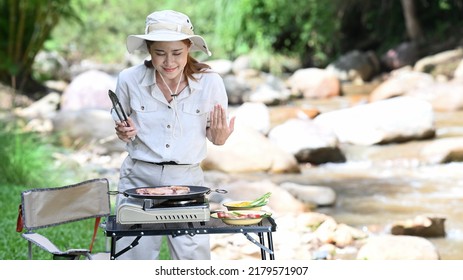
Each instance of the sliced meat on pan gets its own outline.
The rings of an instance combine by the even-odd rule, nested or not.
[[[185,186],[166,186],[166,187],[146,188],[140,188],[136,189],[137,194],[146,195],[172,195],[187,194],[190,192],[190,188]]]

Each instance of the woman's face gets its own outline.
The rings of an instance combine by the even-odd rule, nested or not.
[[[149,47],[149,51],[151,56],[153,66],[154,66],[159,73],[163,75],[164,78],[171,79],[176,79],[182,72],[187,62],[188,55],[190,46],[184,41],[175,41],[173,42],[152,42]]]

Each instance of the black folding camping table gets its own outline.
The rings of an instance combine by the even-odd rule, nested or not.
[[[253,225],[229,225],[224,223],[219,219],[212,218],[208,221],[204,222],[183,222],[136,224],[120,224],[116,222],[116,216],[111,214],[108,218],[104,226],[106,235],[111,238],[110,259],[114,260],[138,244],[138,240],[144,236],[165,236],[169,235],[174,236],[204,234],[230,234],[241,233],[250,241],[260,248],[262,260],[266,260],[267,253],[272,261],[275,259],[273,244],[272,232],[276,231],[277,225],[272,217],[263,218],[260,223]],[[116,252],[116,243],[121,237],[136,236],[133,242],[127,247]],[[254,232],[258,237],[258,241],[249,234]],[[267,238],[265,242],[265,234]]]

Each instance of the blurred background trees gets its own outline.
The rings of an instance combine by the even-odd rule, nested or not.
[[[14,88],[24,89],[25,91],[32,92],[41,86],[30,77],[32,76],[31,69],[35,58],[38,52],[43,49],[45,41],[51,38],[51,33],[62,18],[71,18],[78,19],[77,15],[66,0],[56,0],[52,1],[40,0],[0,0],[0,82],[10,85]]]
[[[60,53],[69,62],[90,59],[104,63],[121,63],[126,55],[125,43],[126,35],[143,33],[145,16],[154,10],[173,9],[186,13],[191,17],[197,33],[205,37],[213,52],[213,59],[234,59],[243,54],[251,55],[256,66],[269,71],[284,71],[284,69],[272,69],[275,61],[297,59],[303,67],[324,67],[340,55],[351,50],[369,50],[380,54],[402,42],[417,41],[424,55],[454,47],[460,43],[463,23],[463,0],[295,0],[289,2],[285,0],[204,0],[194,1],[184,0],[134,1],[110,0],[0,0],[0,82],[14,87],[32,97],[40,88],[40,82],[31,69],[37,53],[41,50]]]

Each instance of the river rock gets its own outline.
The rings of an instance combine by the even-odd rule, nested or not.
[[[92,147],[101,150],[101,153],[124,152],[125,150],[125,143],[118,139],[115,133],[114,126],[114,122],[109,112],[110,111],[100,110],[86,109],[88,110],[68,111],[59,111],[52,120],[54,132],[60,136],[61,142],[65,147]]]
[[[264,103],[258,102],[246,102],[238,107],[233,113],[236,117],[235,123],[235,127],[242,126],[247,126],[255,129],[263,134],[267,134],[270,129],[270,113],[268,107]]]
[[[273,88],[267,84],[262,84],[264,85],[261,85],[249,95],[249,101],[252,102],[260,102],[270,106],[271,105],[278,105],[287,102],[290,98],[290,93],[286,91],[282,90],[278,90]]]
[[[453,75],[454,79],[461,80],[463,80],[463,58],[458,64],[457,68],[455,70]]]
[[[334,132],[341,143],[348,143],[356,145],[372,145],[382,143],[402,142],[407,140],[428,138],[434,135],[434,112],[430,103],[420,99],[409,97],[398,97],[381,101],[355,106],[351,108],[336,110],[320,114],[313,120],[316,124],[326,128],[330,128]]]
[[[307,106],[307,107],[303,106],[285,105],[278,106],[270,107],[269,108],[271,126],[275,127],[274,126],[282,124],[287,121],[291,119],[312,119],[321,112],[316,108]]]
[[[459,162],[463,161],[463,137],[448,137],[450,138],[436,139],[428,143],[420,150],[420,154],[422,158],[422,161],[431,164],[437,164],[453,162]]]
[[[207,63],[211,68],[212,71],[216,72],[222,76],[224,76],[229,74],[232,72],[232,68],[233,62],[227,59],[216,59],[218,60],[213,60],[207,61]]]
[[[320,186],[302,185],[294,183],[287,182],[280,184],[280,187],[286,190],[290,193],[295,197],[303,202],[318,206],[328,206],[333,205],[336,201],[336,194],[333,189],[324,186]]]
[[[416,72],[411,70],[411,67],[406,67],[393,71],[388,78],[373,90],[370,94],[370,102],[373,102],[390,98],[404,95],[410,91],[423,89],[434,84],[434,78],[429,74],[421,72]]]
[[[342,56],[334,62],[328,65],[326,69],[327,70],[333,73],[343,82],[349,81],[353,81],[357,83],[362,83],[365,81],[371,80],[374,76],[378,74],[380,69],[380,62],[378,58],[373,51],[362,52],[358,50],[354,50],[349,52]]]
[[[250,94],[251,88],[245,79],[238,77],[234,75],[225,75],[223,79],[225,88],[227,92],[228,102],[231,105],[238,105],[242,104],[246,100],[250,98],[246,97]]]
[[[304,97],[309,99],[326,98],[330,97],[339,96],[341,87],[340,82],[337,76],[333,73],[324,69],[312,68],[308,68],[304,69],[300,69],[295,72],[291,75],[287,81],[288,86],[290,89],[293,95],[297,95],[299,91]]]
[[[404,42],[393,48],[388,50],[386,53],[381,56],[381,62],[389,69],[396,69],[401,68],[408,65],[412,65],[416,62],[419,57],[419,53],[418,51],[417,44],[412,42]]]
[[[268,138],[277,145],[289,153],[293,154],[299,162],[306,162],[314,164],[320,164],[330,162],[344,162],[345,158],[341,151],[337,147],[338,142],[337,137],[332,130],[323,127],[316,124],[311,120],[295,119],[291,119],[280,125],[275,126],[269,133]]]
[[[436,54],[425,57],[420,59],[415,63],[414,67],[414,71],[423,72],[430,72],[435,76],[439,75],[452,76],[459,63],[463,58],[463,49],[462,47],[451,50],[443,51]]]
[[[463,90],[463,81],[459,80],[455,80],[448,82],[436,82],[424,88],[415,89],[408,91],[406,95],[415,97],[420,98],[429,102],[432,106],[435,111],[447,112],[452,111],[458,111],[463,109],[463,98],[462,94]]]
[[[113,106],[108,96],[108,90],[115,90],[116,84],[116,79],[108,74],[98,70],[90,70],[76,76],[63,93],[61,103],[61,110],[66,111],[70,110],[93,109],[99,109],[108,110]]]
[[[385,235],[383,236],[369,237],[366,244],[361,247],[357,255],[357,260],[440,260],[439,254],[435,246],[425,238],[412,236],[401,236]]]
[[[231,201],[253,200],[263,195],[269,191],[271,194],[269,201],[265,208],[276,214],[295,213],[302,213],[308,209],[308,207],[286,190],[281,188],[272,182],[267,180],[263,180],[255,182],[251,182],[246,180],[238,180],[220,188],[227,191],[227,195],[215,194],[211,193],[210,198],[213,201],[219,201],[220,204]]]
[[[214,145],[208,141],[208,151],[206,159],[202,163],[202,167],[206,170],[216,170],[230,173],[253,172],[288,173],[298,173],[300,170],[297,161],[294,156],[286,152],[273,143],[261,133],[254,129],[246,126],[237,126],[225,145],[220,146]]]
[[[426,237],[445,237],[446,235],[445,228],[444,224],[446,219],[443,217],[435,217],[433,216],[429,217],[421,215],[414,217],[416,218],[403,221],[398,221],[393,224],[391,228],[391,234],[396,235],[406,235]]]
[[[14,110],[16,115],[25,118],[29,120],[36,119],[42,119],[51,118],[55,115],[60,102],[60,96],[57,92],[52,92],[43,97],[37,101],[26,107],[18,107]]]

